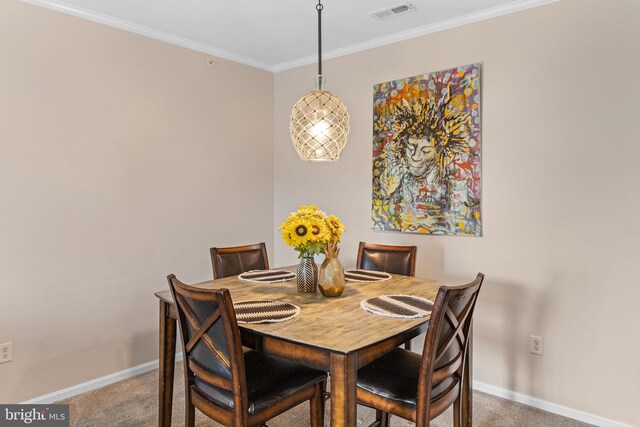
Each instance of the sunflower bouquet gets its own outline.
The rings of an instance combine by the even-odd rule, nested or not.
[[[344,231],[345,227],[342,223],[339,218],[333,215],[328,215],[321,211],[314,205],[303,205],[298,207],[297,211],[290,214],[288,218],[282,223],[278,229],[282,231],[282,235],[284,242],[299,252],[299,258],[306,257],[310,257],[316,254],[323,253],[330,257],[336,257],[339,251],[337,246]]]

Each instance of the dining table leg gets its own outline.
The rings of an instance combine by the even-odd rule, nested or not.
[[[170,305],[164,301],[160,299],[159,338],[159,394],[158,417],[159,427],[170,427],[172,418],[172,404],[174,379],[176,341],[176,320],[170,316]]]
[[[357,408],[356,386],[357,376],[357,359],[355,354],[342,354],[332,353],[330,359],[331,407],[331,427],[355,427],[357,418],[356,414]]]
[[[473,383],[472,385],[473,377],[472,369],[473,343],[473,324],[471,324],[469,328],[467,348],[463,377],[462,388],[461,423],[463,427],[471,427],[472,425],[473,391]]]

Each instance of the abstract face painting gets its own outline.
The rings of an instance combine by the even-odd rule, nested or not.
[[[482,235],[481,217],[480,76],[479,63],[373,85],[373,183],[372,208],[373,229],[442,235]]]

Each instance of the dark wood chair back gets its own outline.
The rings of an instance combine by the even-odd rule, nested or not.
[[[262,270],[269,269],[268,257],[265,242],[256,244],[241,246],[220,248],[214,247],[210,249],[214,280],[221,278],[237,275],[252,270]]]
[[[379,271],[410,276],[415,276],[415,267],[417,248],[416,246],[400,246],[382,245],[360,242],[358,252],[356,268]]]
[[[415,267],[417,250],[417,246],[401,246],[383,245],[360,242],[357,257],[356,268],[379,271],[410,276],[415,276]],[[411,350],[412,346],[411,341],[405,342],[405,349]]]
[[[188,391],[194,384],[194,375],[212,386],[234,393],[234,410],[238,416],[247,413],[247,392],[243,353],[239,331],[229,291],[225,289],[215,290],[192,287],[179,281],[174,275],[169,275],[168,280],[178,313],[178,321],[182,338],[183,362],[185,366],[185,387]]]
[[[239,328],[230,294],[227,289],[206,289],[184,284],[170,274],[168,281],[176,306],[182,342],[185,383],[185,427],[195,427],[195,407],[219,424],[240,427],[261,426],[268,420],[306,401],[310,400],[310,419],[312,427],[322,427],[324,418],[323,395],[327,376],[325,372],[308,368],[293,362],[254,351],[243,352]]]
[[[467,285],[455,287],[441,287],[436,298],[425,340],[418,387],[416,423],[418,427],[429,425],[429,420],[437,416],[458,400],[462,389],[461,385],[467,352],[469,335],[471,328],[472,318],[477,299],[484,277],[483,273],[478,273],[476,279]],[[460,414],[456,407],[454,413]]]

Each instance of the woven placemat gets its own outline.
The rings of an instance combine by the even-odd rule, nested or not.
[[[400,318],[417,318],[424,317],[430,314],[433,308],[433,302],[425,298],[409,295],[383,295],[363,300],[360,305],[362,309],[370,313],[382,316]]]
[[[389,273],[369,270],[359,269],[350,269],[345,271],[345,278],[347,281],[368,282],[376,282],[388,280],[392,277]]]
[[[238,279],[242,281],[261,283],[276,283],[288,281],[296,278],[296,273],[284,270],[253,270],[248,272],[243,273],[238,276]]]
[[[300,308],[293,304],[277,300],[253,300],[249,301],[242,301],[233,303],[238,323],[265,323],[282,322],[296,317],[300,312]]]

